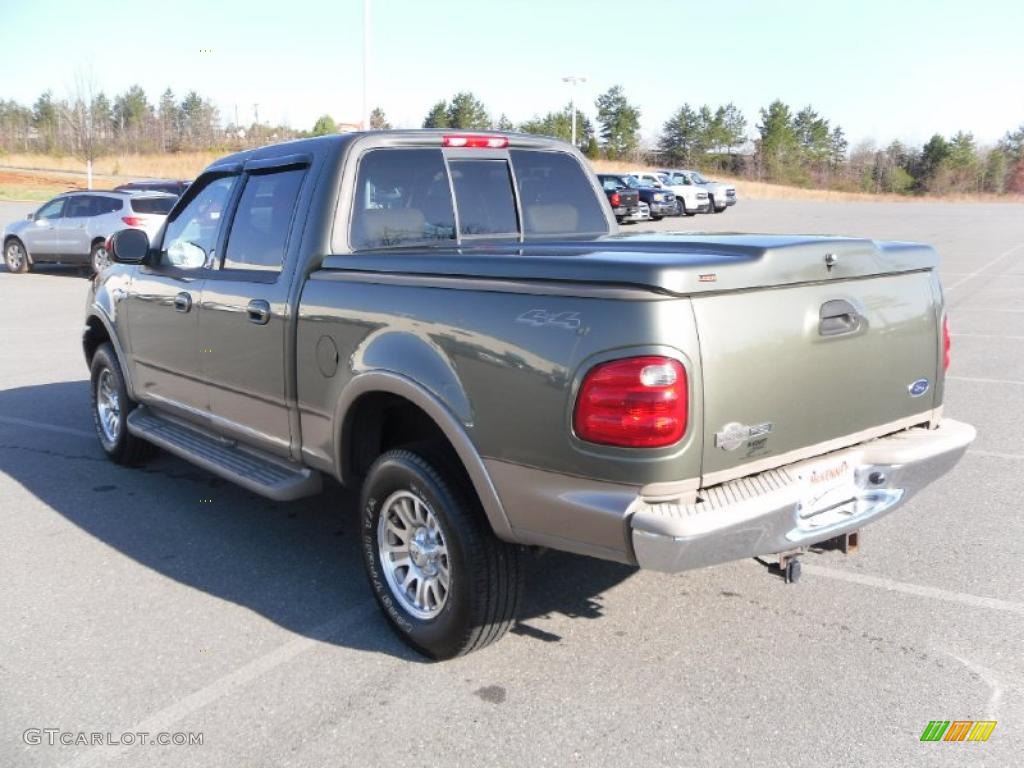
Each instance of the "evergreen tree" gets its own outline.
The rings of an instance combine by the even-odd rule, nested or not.
[[[370,114],[369,123],[369,128],[376,130],[388,130],[392,128],[392,125],[387,121],[386,116],[382,108],[378,107],[375,107]]]
[[[424,120],[423,128],[447,128],[452,127],[449,122],[448,117],[448,103],[442,100],[436,103],[431,109]]]
[[[639,146],[639,126],[640,110],[628,103],[621,86],[616,85],[598,97],[596,102],[598,123],[601,127],[600,132],[606,156],[611,159],[625,158],[634,154]]]
[[[658,143],[658,148],[664,157],[667,164],[674,165],[692,165],[700,142],[700,115],[688,104],[684,104],[665,122]]]
[[[447,117],[448,127],[459,129],[479,130],[491,128],[491,120],[484,105],[470,92],[460,92],[454,96],[448,107]]]

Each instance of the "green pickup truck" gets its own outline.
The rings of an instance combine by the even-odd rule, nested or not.
[[[434,131],[389,131],[337,135],[264,147],[228,156],[207,168],[180,198],[153,243],[143,231],[119,231],[110,242],[113,264],[95,278],[88,298],[83,343],[91,374],[93,415],[100,444],[113,461],[135,466],[159,447],[271,499],[292,500],[320,492],[324,474],[361,490],[361,547],[372,590],[396,632],[414,647],[435,658],[449,658],[501,638],[517,614],[523,546],[549,547],[669,572],[773,553],[788,559],[810,545],[848,535],[897,507],[956,463],[976,435],[972,427],[941,416],[949,343],[935,250],[925,245],[818,236],[617,235],[613,213],[581,154],[567,144],[532,136]]]

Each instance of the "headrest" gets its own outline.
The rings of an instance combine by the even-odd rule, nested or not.
[[[361,222],[365,240],[369,246],[380,246],[392,244],[406,240],[419,240],[424,237],[425,227],[425,217],[419,209],[407,208],[393,208],[389,209],[370,209],[362,212],[358,217]]]
[[[529,205],[525,207],[526,230],[532,234],[553,234],[573,232],[577,230],[579,215],[577,208],[570,204],[549,204],[539,205]]]

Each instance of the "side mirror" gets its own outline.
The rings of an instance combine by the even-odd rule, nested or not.
[[[30,221],[34,221],[36,216],[35,212],[31,212],[26,215],[26,219]]]
[[[111,239],[110,255],[113,262],[128,264],[138,264],[144,262],[150,250],[150,242],[146,232],[138,229],[123,229],[114,234]]]

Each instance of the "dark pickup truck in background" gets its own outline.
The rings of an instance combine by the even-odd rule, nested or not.
[[[619,223],[627,223],[639,214],[641,198],[638,189],[634,189],[622,184],[615,177],[608,177],[608,181],[603,177],[599,177],[602,183],[603,189],[616,220]]]
[[[361,489],[360,544],[371,588],[393,627],[409,644],[438,659],[465,653],[500,638],[517,615],[523,545],[549,547],[669,572],[773,553],[788,557],[814,544],[846,535],[892,511],[955,464],[975,435],[972,427],[941,416],[949,338],[935,252],[928,246],[836,237],[619,235],[601,187],[580,153],[568,144],[532,136],[421,131],[388,131],[325,136],[240,152],[213,163],[185,192],[152,242],[140,229],[118,232],[111,241],[114,263],[94,280],[87,301],[83,347],[91,378],[92,414],[100,445],[113,461],[138,465],[156,445],[270,499],[292,500],[320,492],[324,475]]]
[[[651,219],[656,221],[669,216],[679,216],[679,210],[675,195],[670,190],[645,186],[636,178],[627,174],[597,174],[607,194],[612,187],[618,192],[629,191],[637,191],[640,201],[648,205]]]

